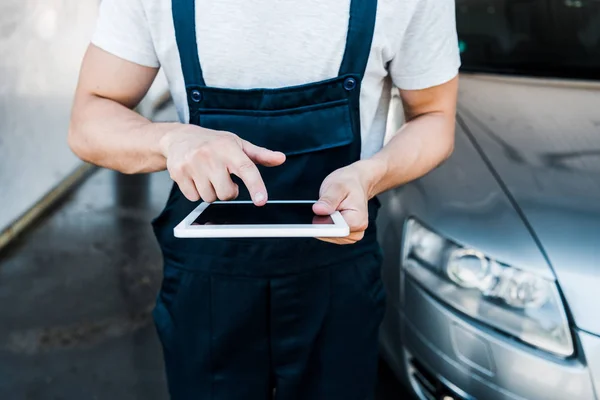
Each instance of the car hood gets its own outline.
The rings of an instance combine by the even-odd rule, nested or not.
[[[580,328],[600,335],[600,84],[474,75],[462,75],[459,99],[459,123],[512,201],[553,269],[576,325]]]

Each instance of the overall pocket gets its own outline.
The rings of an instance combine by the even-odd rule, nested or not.
[[[256,145],[282,152],[289,156],[314,152],[350,144],[354,139],[348,98],[325,103],[282,110],[258,110],[198,109],[196,115],[201,126],[211,129],[231,132]]]

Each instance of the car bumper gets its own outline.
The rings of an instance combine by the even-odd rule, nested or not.
[[[561,360],[512,339],[487,327],[483,326],[445,306],[425,291],[411,278],[405,275],[401,291],[404,305],[401,309],[391,301],[382,329],[382,344],[384,355],[399,375],[413,390],[419,399],[473,399],[496,400],[504,399],[577,400],[599,400],[593,386],[600,389],[600,337],[578,331],[574,331],[578,357]]]

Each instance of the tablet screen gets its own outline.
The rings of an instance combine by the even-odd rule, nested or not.
[[[274,224],[278,225],[313,224],[334,224],[333,220],[328,216],[316,216],[312,210],[313,203],[268,203],[264,206],[258,207],[250,203],[232,203],[228,204],[220,203],[216,203],[208,206],[191,225],[253,225]]]

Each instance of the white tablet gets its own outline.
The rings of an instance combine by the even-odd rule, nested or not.
[[[349,235],[349,227],[338,211],[329,216],[318,216],[313,213],[312,208],[314,201],[269,201],[263,206],[257,207],[250,201],[230,201],[224,202],[218,201],[213,203],[202,203],[174,228],[174,235],[179,238],[234,238],[263,237],[344,237]]]

